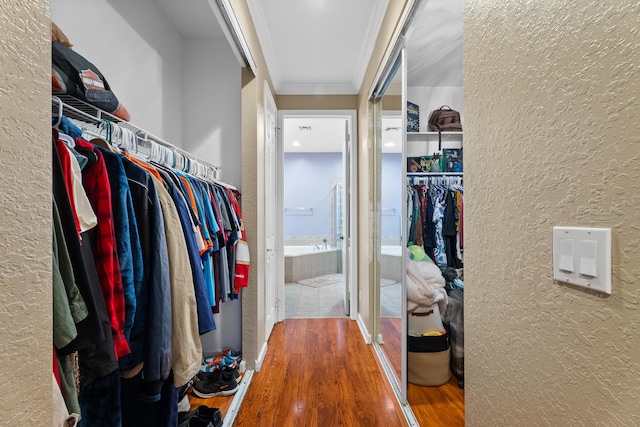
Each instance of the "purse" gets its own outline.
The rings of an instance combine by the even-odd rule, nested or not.
[[[438,109],[431,112],[429,119],[428,126],[429,130],[439,132],[439,151],[441,148],[442,143],[441,138],[442,138],[441,133],[445,132],[462,131],[461,119],[458,111],[451,109],[448,105],[444,105]]]

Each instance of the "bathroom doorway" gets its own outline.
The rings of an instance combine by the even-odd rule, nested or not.
[[[355,112],[283,112],[280,117],[282,166],[283,260],[284,281],[283,288],[284,318],[349,317],[355,314],[355,302],[351,296],[356,291],[352,290],[354,269],[350,268],[353,255],[350,242],[354,241],[351,226],[353,215],[351,203],[352,183],[351,163],[352,159],[352,140]]]

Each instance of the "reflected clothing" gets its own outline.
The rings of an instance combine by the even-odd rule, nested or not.
[[[434,249],[435,262],[439,266],[447,266],[447,259],[443,231],[443,222],[445,214],[446,194],[446,190],[436,187],[431,187],[429,193],[433,200],[434,206],[434,211],[432,220],[435,225],[435,233],[436,245]]]

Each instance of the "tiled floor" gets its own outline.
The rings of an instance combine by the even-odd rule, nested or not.
[[[313,287],[301,285],[297,283],[285,283],[285,318],[318,318],[345,317],[343,306],[343,282],[339,282],[320,287]],[[401,307],[401,284],[398,282],[381,288],[381,313],[382,317],[400,317]]]
[[[390,285],[381,287],[381,318],[390,317],[401,317],[401,310],[402,304],[401,300],[402,296],[401,282],[396,282]]]
[[[345,317],[343,306],[343,282],[337,282],[332,284],[320,287],[313,287],[301,285],[297,283],[289,283],[285,284],[285,318],[316,318]]]

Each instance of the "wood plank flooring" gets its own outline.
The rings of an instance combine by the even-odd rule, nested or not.
[[[397,401],[371,346],[365,344],[356,323],[348,319],[326,318],[322,319],[288,319],[276,325],[269,340],[267,355],[260,372],[255,373],[233,426],[279,426],[368,426],[407,426]],[[456,380],[453,376],[449,383],[439,387],[422,387],[409,384],[408,399],[421,426],[464,426],[464,391],[458,388]],[[200,404],[220,408],[224,417],[233,397],[221,397],[210,399],[200,399],[190,396],[191,405],[194,409]],[[400,347],[398,333],[398,343],[385,341],[385,345]],[[398,325],[387,325],[394,329]]]
[[[428,387],[420,386],[409,383],[407,390],[407,399],[417,420],[421,426],[440,426],[453,427],[464,426],[464,390],[459,388],[457,380],[453,375],[448,383],[437,387]],[[381,329],[384,339],[383,349],[399,378],[401,370],[401,318],[381,318]]]
[[[381,326],[381,332],[384,343],[381,347],[386,355],[390,365],[392,366],[396,374],[397,378],[401,378],[401,354],[402,350],[401,345],[401,336],[402,332],[401,323],[401,318],[380,318]]]
[[[379,368],[371,347],[365,344],[356,323],[348,319],[288,319],[276,326],[268,343],[269,347],[262,370],[254,375],[235,422],[235,426],[406,426],[404,418],[391,388]]]

